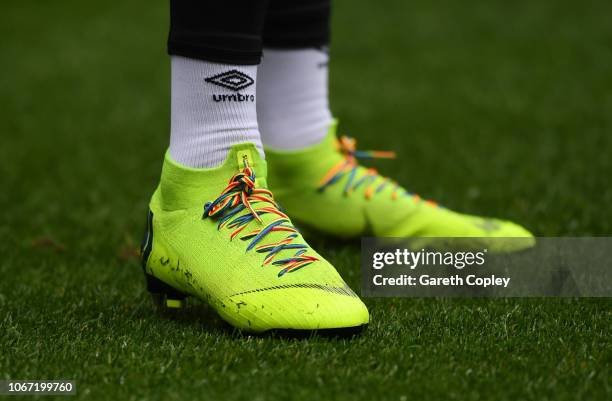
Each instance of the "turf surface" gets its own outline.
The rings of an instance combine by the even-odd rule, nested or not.
[[[250,337],[231,331],[202,305],[194,305],[174,319],[158,317],[149,305],[135,251],[143,227],[147,200],[156,183],[167,141],[169,74],[164,48],[168,9],[164,2],[56,2],[5,0],[0,18],[0,116],[2,137],[0,159],[0,378],[27,379],[71,378],[78,381],[79,398],[102,400],[156,399],[299,400],[337,399],[360,400],[608,400],[612,398],[611,300],[366,300],[373,318],[369,330],[357,339]],[[507,217],[522,222],[539,235],[608,235],[612,230],[611,141],[612,123],[612,3],[605,1],[389,1],[379,2],[336,1],[331,66],[333,108],[347,132],[359,139],[363,149],[396,149],[402,157],[378,166],[413,190],[462,211]],[[312,239],[321,252],[335,264],[353,288],[359,284],[358,245]]]

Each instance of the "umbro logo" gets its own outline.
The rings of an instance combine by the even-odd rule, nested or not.
[[[238,92],[237,91],[244,89],[254,84],[254,80],[246,74],[236,70],[231,70],[205,79],[206,82]],[[213,94],[212,97],[215,102],[255,102],[255,95],[249,94],[236,93],[234,94]]]
[[[246,88],[254,84],[254,80],[247,75],[239,71],[235,70],[231,70],[205,79],[205,81],[228,89],[236,91]]]

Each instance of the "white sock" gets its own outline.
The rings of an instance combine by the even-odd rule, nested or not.
[[[257,66],[230,65],[209,62],[177,56],[171,56],[171,121],[170,154],[173,160],[181,164],[197,168],[208,168],[217,166],[223,163],[231,146],[238,143],[250,142],[255,144],[263,158],[263,151],[257,122],[255,97]]]
[[[332,120],[328,102],[328,59],[327,50],[309,49],[286,50],[264,49],[262,62],[258,71],[257,93],[258,97],[257,107],[258,119],[262,140],[266,146],[281,149],[297,149],[316,144],[325,138]]]

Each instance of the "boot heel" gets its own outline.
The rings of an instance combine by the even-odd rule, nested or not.
[[[177,290],[153,276],[149,274],[145,274],[147,285],[147,290],[151,293],[154,303],[158,308],[163,310],[168,309],[178,309],[183,308],[186,304],[187,295],[178,290]]]

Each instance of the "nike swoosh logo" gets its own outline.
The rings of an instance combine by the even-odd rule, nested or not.
[[[279,290],[293,288],[297,288],[314,289],[334,293],[339,295],[343,295],[351,297],[358,297],[346,283],[343,287],[331,287],[329,286],[311,283],[307,284],[298,283],[292,284],[280,285],[249,290],[233,294],[229,298],[250,293],[258,292],[262,292],[275,290]]]

